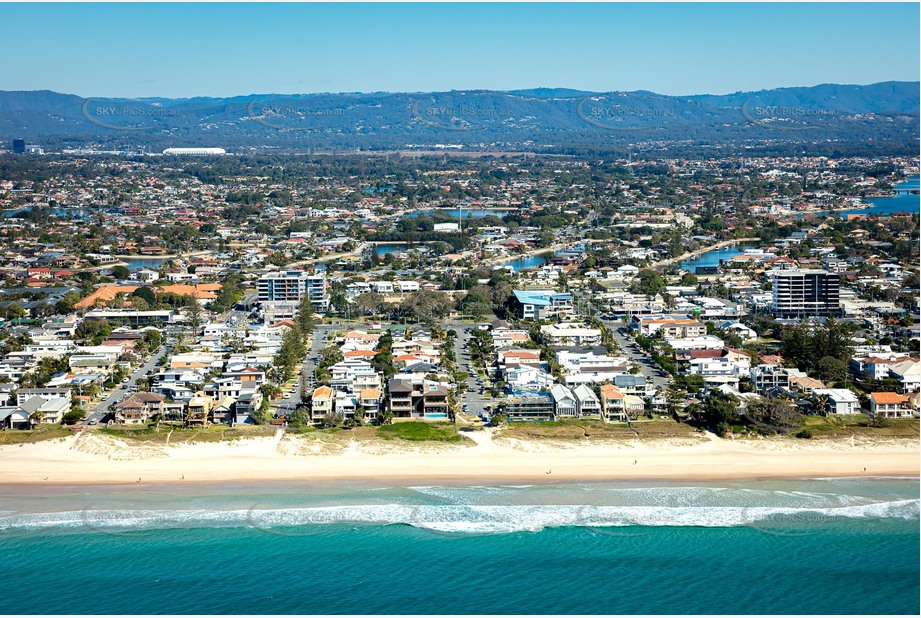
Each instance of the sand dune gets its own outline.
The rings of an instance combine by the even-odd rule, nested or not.
[[[335,441],[315,435],[262,437],[227,442],[175,445],[132,443],[94,432],[42,443],[0,447],[1,482],[18,484],[45,483],[114,483],[155,482],[204,482],[258,480],[385,479],[468,480],[492,481],[509,480],[545,481],[566,480],[603,480],[644,478],[715,479],[775,477],[868,476],[917,476],[919,472],[919,444],[911,440],[796,441],[788,439],[725,440],[709,435],[696,440],[669,439],[582,444],[497,438],[489,430],[469,434],[469,445],[416,444],[391,441]]]

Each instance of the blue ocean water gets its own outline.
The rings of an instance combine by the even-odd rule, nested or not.
[[[919,613],[919,504],[917,479],[814,479],[810,480],[680,484],[672,482],[569,483],[495,487],[447,486],[380,487],[369,484],[244,484],[125,487],[0,488],[0,571],[17,582],[0,594],[0,613],[173,613],[177,614],[398,613],[611,613]]]

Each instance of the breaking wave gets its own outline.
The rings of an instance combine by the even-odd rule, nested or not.
[[[241,527],[273,532],[294,528],[334,525],[407,525],[439,532],[463,534],[493,534],[540,531],[546,528],[571,526],[593,528],[636,526],[727,527],[840,522],[846,520],[875,519],[918,519],[920,500],[910,499],[831,507],[737,506],[594,506],[561,504],[513,505],[452,504],[448,505],[374,504],[301,508],[256,508],[225,510],[194,509],[156,510],[89,509],[44,513],[0,513],[0,532],[21,530],[86,528],[101,532],[120,534],[175,528]]]

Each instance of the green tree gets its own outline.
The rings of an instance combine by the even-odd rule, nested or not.
[[[802,415],[797,407],[785,399],[781,398],[764,398],[748,402],[744,416],[746,421],[763,431],[786,433],[791,429],[804,425]]]
[[[739,401],[735,396],[714,391],[707,396],[702,408],[702,420],[706,426],[710,428],[719,435],[723,435],[728,432],[731,425],[740,424]]]
[[[55,308],[56,312],[62,314],[71,313],[75,308],[76,303],[80,300],[81,296],[78,292],[72,291],[66,294],[56,303]]]
[[[139,287],[130,295],[131,297],[140,298],[144,299],[150,307],[156,306],[156,295],[150,287]]]
[[[281,370],[286,381],[291,378],[307,353],[307,349],[304,343],[304,338],[299,326],[295,324],[284,333],[279,351],[273,359],[273,365]]]
[[[186,296],[186,306],[188,313],[190,327],[194,336],[198,335],[203,325],[205,318],[203,309],[197,299],[190,295]]]
[[[423,291],[409,297],[401,303],[401,309],[413,318],[425,324],[434,324],[440,321],[447,316],[454,304],[447,295],[441,292],[431,291]]]
[[[83,409],[79,407],[73,407],[70,411],[63,415],[62,421],[62,425],[74,425],[81,421],[85,413]]]
[[[358,295],[355,299],[355,304],[358,310],[363,314],[370,314],[375,315],[379,313],[383,307],[385,300],[383,295],[375,292],[369,292]]]
[[[314,312],[314,308],[312,303],[305,293],[299,302],[295,316],[295,320],[300,330],[303,337],[309,337],[312,333],[316,325],[316,316]]]
[[[124,265],[119,265],[112,268],[111,275],[117,280],[123,280],[127,279],[130,275],[130,271]]]
[[[310,424],[310,420],[309,415],[306,408],[302,406],[298,406],[292,414],[289,420],[290,424],[294,425],[305,426]]]
[[[662,276],[656,271],[649,269],[644,269],[639,271],[636,279],[630,288],[636,293],[643,294],[649,296],[654,296],[665,290],[666,285]]]
[[[111,333],[112,329],[106,320],[92,319],[86,319],[79,324],[75,330],[75,337],[81,341],[87,342],[91,345],[100,345]]]
[[[5,313],[6,317],[10,319],[20,319],[26,317],[27,313],[23,307],[16,303],[12,303],[6,308]]]
[[[154,350],[160,347],[162,343],[162,336],[159,330],[151,329],[145,331],[143,336],[143,340],[147,345],[149,350]]]
[[[461,311],[474,317],[477,321],[483,316],[491,312],[492,306],[489,298],[485,295],[473,290],[471,290],[463,299],[460,304]]]
[[[844,381],[848,373],[848,368],[846,364],[839,359],[832,356],[824,356],[818,362],[816,368],[818,376],[824,381],[829,384],[833,382],[839,382]]]
[[[240,274],[232,273],[224,278],[221,288],[217,296],[210,306],[211,310],[221,313],[230,309],[245,296],[241,283]]]

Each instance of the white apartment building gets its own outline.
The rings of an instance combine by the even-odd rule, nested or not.
[[[317,312],[324,313],[329,310],[329,298],[325,273],[318,271],[302,271],[293,270],[263,275],[258,281],[258,299],[262,304],[279,302],[286,303],[298,303],[304,295],[310,300]]]
[[[808,315],[836,315],[840,313],[840,275],[822,270],[790,269],[772,271],[773,284],[771,309],[776,317],[792,318]]]

